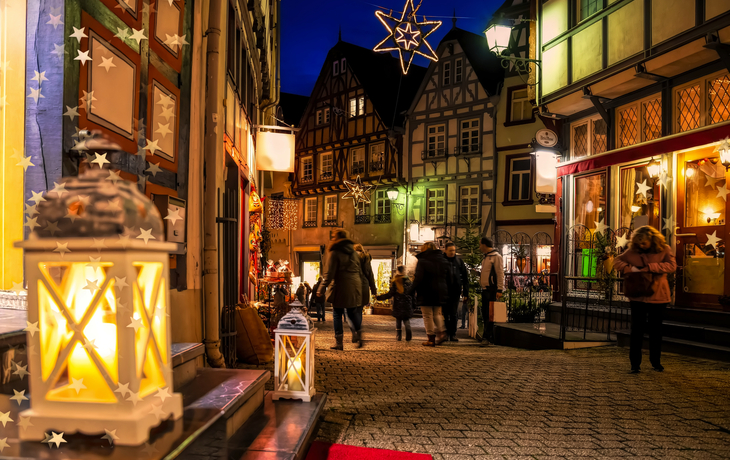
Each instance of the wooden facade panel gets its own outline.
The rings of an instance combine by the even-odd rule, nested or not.
[[[541,25],[542,31],[542,43],[546,43],[564,32],[568,29],[568,0],[553,0],[543,4],[542,9],[542,21]]]
[[[567,41],[564,41],[543,53],[542,58],[543,67],[542,80],[542,90],[543,94],[548,94],[568,85],[568,69],[567,64],[568,50]]]
[[[644,35],[644,5],[642,0],[634,0],[623,7],[619,9],[608,17],[608,64],[612,65],[643,50],[643,40],[636,38]]]
[[[573,81],[577,81],[602,69],[603,43],[603,25],[600,21],[593,24],[577,34],[572,40],[572,73]],[[634,41],[640,41],[636,39],[637,35],[632,34]]]
[[[708,20],[717,16],[725,12],[730,10],[730,0],[705,0],[705,19]]]
[[[695,0],[663,0],[660,2],[652,2],[651,22],[652,26],[652,44],[658,44],[687,30],[695,26]]]

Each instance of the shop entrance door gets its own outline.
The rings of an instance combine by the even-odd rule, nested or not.
[[[322,274],[322,267],[320,253],[316,252],[301,252],[299,255],[301,265],[300,270],[301,282],[308,282],[311,288],[315,285],[319,276]]]
[[[712,147],[683,153],[678,156],[676,227],[677,257],[678,270],[676,276],[676,306],[681,307],[721,310],[720,297],[730,294],[726,286],[730,286],[730,272],[725,255],[725,244],[727,235],[728,197],[726,170],[719,161],[719,157]]]

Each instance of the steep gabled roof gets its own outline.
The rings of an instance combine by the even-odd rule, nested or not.
[[[279,105],[283,114],[283,121],[288,124],[294,126],[300,126],[300,121],[308,105],[309,97],[290,93],[281,92]]]
[[[458,41],[477,76],[481,84],[489,96],[497,95],[499,90],[499,84],[503,81],[505,69],[502,67],[500,59],[492,53],[490,51],[485,37],[456,27],[453,27],[440,42],[439,49],[446,42],[454,40]]]
[[[346,58],[347,64],[363,87],[367,95],[384,124],[390,128],[395,126],[403,127],[405,117],[401,113],[407,110],[416,94],[427,69],[416,65],[411,65],[408,75],[402,75],[399,59],[395,58],[389,54],[377,53],[371,50],[340,40],[328,53],[325,65],[329,65],[334,59]],[[325,71],[332,69],[330,65]]]

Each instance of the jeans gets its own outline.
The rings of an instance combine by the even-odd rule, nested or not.
[[[313,305],[315,309],[318,319],[324,320],[325,318],[325,308],[324,303],[314,303]]]
[[[424,323],[427,335],[438,335],[444,332],[444,325],[440,306],[432,307],[434,306],[421,306]]]
[[[484,327],[483,338],[488,340],[493,343],[494,339],[493,335],[494,329],[494,322],[489,321],[490,302],[496,301],[496,291],[488,290],[483,288],[481,295],[481,306],[482,316]]]
[[[630,361],[632,369],[639,369],[641,364],[644,333],[648,326],[648,332],[650,339],[650,362],[653,367],[659,367],[661,363],[662,329],[662,318],[664,309],[667,304],[656,304],[633,301],[630,301],[631,313]]]
[[[359,331],[361,327],[363,319],[363,310],[364,306],[359,306],[361,307],[357,307],[353,310],[355,310],[354,315],[358,318],[357,325],[358,325],[356,330],[354,326],[355,323],[351,321],[349,322],[348,323],[352,331]]]
[[[456,335],[458,318],[457,316],[459,303],[459,298],[455,299],[450,299],[447,304],[447,306],[442,309],[444,320],[446,332],[449,337],[452,337]]]
[[[339,336],[343,335],[343,316],[347,315],[346,316],[348,322],[351,328],[357,331],[359,331],[361,327],[361,323],[359,322],[358,317],[356,313],[357,307],[355,308],[333,308],[333,316],[335,335]]]
[[[400,320],[402,319],[396,318],[396,330],[401,331],[403,323],[405,326],[406,331],[411,330],[411,328],[410,319]]]
[[[469,314],[469,307],[467,302],[462,302],[460,306],[461,326],[461,328],[465,328],[466,326],[467,319]],[[457,323],[458,321],[458,316],[457,318]]]

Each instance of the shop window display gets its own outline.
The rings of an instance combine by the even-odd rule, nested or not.
[[[597,223],[609,224],[605,222],[606,214],[606,177],[605,173],[600,173],[587,176],[579,177],[575,179],[575,206],[574,210],[575,224],[583,225],[589,229],[595,229]]]
[[[725,168],[717,158],[700,160],[686,163],[685,170],[685,201],[686,209],[685,218],[687,227],[710,226],[725,225],[725,215],[726,201],[718,190],[726,187]]]
[[[646,225],[650,225],[657,229],[661,228],[660,211],[660,184],[655,184],[645,165],[621,169],[620,180],[620,218],[619,227],[636,228]]]

